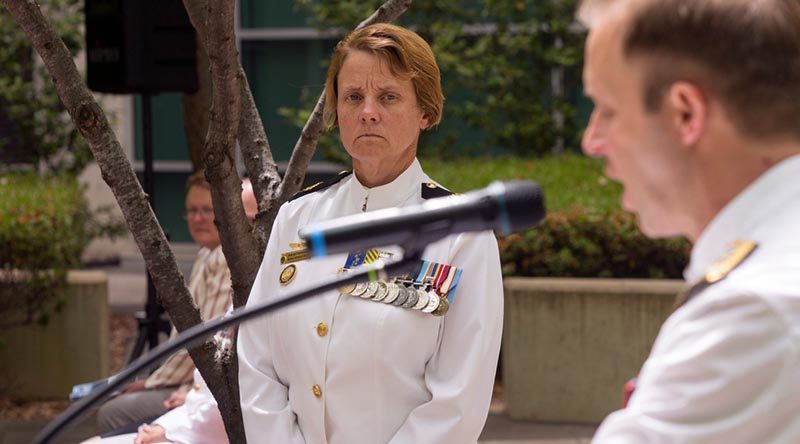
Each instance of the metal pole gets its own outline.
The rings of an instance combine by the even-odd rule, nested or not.
[[[153,168],[153,148],[152,125],[152,105],[151,100],[153,96],[149,93],[142,93],[142,99],[143,125],[143,158],[144,162],[143,181],[144,190],[147,195],[151,207],[155,212],[155,202]],[[159,327],[161,312],[162,309],[157,300],[155,287],[150,274],[148,270],[147,275],[147,301],[145,309],[147,321],[146,320],[147,340],[148,345],[151,350],[159,344]]]

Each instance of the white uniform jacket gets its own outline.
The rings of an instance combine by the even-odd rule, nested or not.
[[[671,315],[662,327],[650,355],[642,369],[628,407],[609,416],[603,423],[594,439],[594,443],[800,443],[800,156],[795,156],[776,165],[729,203],[708,226],[696,243],[685,276],[688,282],[700,281],[708,267],[727,252],[735,240],[751,240],[758,244],[757,249],[724,279],[702,291]]]
[[[443,443],[464,444],[476,442],[487,417],[501,339],[503,307],[502,282],[496,240],[490,232],[453,235],[427,247],[422,258],[464,269],[449,311],[442,317],[332,291],[241,326],[238,339],[241,402],[248,441],[253,443],[310,444]],[[282,206],[274,224],[266,253],[251,292],[249,303],[258,302],[332,278],[344,264],[347,254],[296,262],[296,277],[284,287],[279,282],[281,253],[290,250],[290,243],[299,242],[298,229],[308,224],[355,213],[422,203],[421,184],[432,182],[416,161],[391,184],[367,189],[352,175],[325,189],[301,197]],[[386,246],[380,250],[400,252]]]

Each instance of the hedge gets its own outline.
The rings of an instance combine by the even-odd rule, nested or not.
[[[54,300],[53,295],[58,287],[65,284],[66,270],[80,266],[80,256],[91,237],[90,215],[80,186],[74,177],[40,178],[32,174],[15,174],[0,175],[0,242],[0,276],[4,281],[0,289],[0,327],[31,323],[45,323],[51,310],[58,307],[60,301]]]
[[[682,271],[688,262],[690,243],[683,238],[665,239],[651,239],[643,235],[636,226],[635,216],[618,208],[621,186],[606,179],[602,171],[602,162],[588,157],[568,154],[560,156],[532,159],[516,157],[449,160],[421,159],[427,173],[456,193],[484,187],[494,180],[527,179],[539,183],[543,190],[548,214],[545,221],[535,228],[526,232],[498,239],[505,276],[557,277],[652,278],[681,278]]]

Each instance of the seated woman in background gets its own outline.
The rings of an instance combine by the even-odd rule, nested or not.
[[[222,444],[228,441],[216,401],[198,371],[194,368],[192,386],[174,391],[163,401],[162,408],[166,413],[149,423],[138,422],[130,429],[131,433],[121,430],[88,440],[84,444],[147,444],[163,442],[181,444]],[[187,197],[187,218],[193,239],[205,247],[201,252],[214,245],[219,251],[219,255],[226,272],[222,277],[225,281],[214,286],[227,289],[226,294],[230,294],[230,275],[219,242],[219,235],[213,223],[213,214],[210,191],[200,172],[189,178],[189,189],[190,193]],[[242,199],[246,216],[252,224],[257,212],[256,199],[249,179],[244,179],[242,186]],[[230,340],[225,334],[219,333],[215,337],[219,350],[227,349],[230,345]],[[195,264],[190,285],[190,290],[203,285],[196,283],[195,275],[203,272],[203,262]],[[217,275],[211,272],[204,281],[209,287],[208,278]],[[202,187],[205,193],[198,193],[196,187]],[[201,217],[204,212],[212,217]],[[208,240],[216,239],[216,244],[212,243]],[[210,221],[210,225],[203,223]],[[192,185],[199,183],[205,185]],[[228,301],[230,307],[230,295]]]

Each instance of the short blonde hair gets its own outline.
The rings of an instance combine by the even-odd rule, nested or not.
[[[190,175],[187,179],[186,185],[186,189],[187,193],[194,186],[198,186],[210,191],[210,184],[206,181],[204,170],[198,170]]]
[[[428,129],[438,124],[441,120],[444,102],[444,97],[441,87],[441,75],[432,50],[426,41],[414,32],[392,24],[374,24],[352,32],[335,46],[325,83],[326,90],[323,117],[326,127],[331,128],[337,125],[338,75],[350,50],[368,51],[380,57],[388,62],[392,74],[398,77],[412,80],[419,106],[430,122]]]

